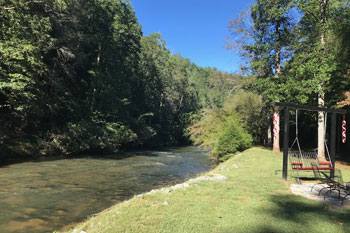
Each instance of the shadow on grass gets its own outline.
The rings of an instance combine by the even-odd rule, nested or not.
[[[291,223],[292,226],[300,226],[300,230],[293,228],[287,231],[284,229],[278,229],[262,227],[262,229],[256,232],[291,232],[308,231],[305,229],[313,229],[318,227],[337,226],[339,227],[337,232],[350,232],[350,210],[338,207],[334,207],[315,201],[311,201],[292,194],[278,194],[276,195],[271,195],[270,201],[273,203],[272,207],[260,210],[266,214],[272,216],[276,219],[276,222],[281,221]]]

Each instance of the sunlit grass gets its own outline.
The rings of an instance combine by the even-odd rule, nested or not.
[[[221,174],[227,176],[227,180],[215,181],[201,181],[190,183],[190,187],[175,190],[169,193],[156,192],[139,197],[135,197],[128,201],[118,204],[78,225],[75,229],[79,232],[84,231],[88,233],[138,232],[198,232],[202,233],[209,232],[318,232],[350,232],[350,210],[333,207],[292,194],[289,190],[288,182],[282,181],[280,171],[276,176],[275,171],[282,168],[282,155],[273,153],[268,150],[259,148],[253,148],[242,153],[217,167],[209,174]],[[344,180],[349,180],[350,170],[342,167]]]

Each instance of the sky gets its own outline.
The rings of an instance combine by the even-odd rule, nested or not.
[[[130,0],[135,10],[138,21],[142,26],[144,35],[146,36],[154,32],[160,33],[166,41],[168,47],[173,54],[179,54],[184,57],[189,59],[197,65],[204,67],[215,67],[222,71],[233,73],[239,72],[240,57],[233,52],[225,49],[225,37],[229,37],[229,32],[227,26],[230,18],[234,18],[243,10],[247,8],[255,0],[158,0]]]

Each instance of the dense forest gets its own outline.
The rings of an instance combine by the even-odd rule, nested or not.
[[[272,139],[271,123],[272,109],[268,107],[272,102],[277,101],[333,107],[344,98],[344,93],[350,89],[350,3],[346,0],[257,0],[251,7],[229,22],[228,26],[231,36],[227,41],[227,48],[239,52],[243,59],[242,75],[225,73],[213,68],[200,67],[178,54],[171,54],[162,36],[157,33],[143,36],[142,27],[138,22],[130,2],[122,0],[1,0],[0,8],[0,158],[23,156],[66,155],[85,153],[114,153],[124,149],[173,145],[185,145],[191,141],[213,149],[211,153],[221,160],[227,155],[246,148],[255,143],[269,143]],[[279,151],[279,137],[273,139],[275,151]],[[275,109],[274,115],[279,118],[279,110]],[[318,131],[323,136],[321,123]]]
[[[160,34],[155,33],[148,36],[143,36],[141,26],[137,21],[134,10],[128,1],[114,0],[47,0],[43,1],[29,0],[5,0],[0,3],[0,149],[2,158],[13,156],[68,155],[82,153],[115,153],[122,149],[174,145],[183,145],[189,143],[188,127],[202,108],[212,108],[221,107],[226,96],[244,84],[241,76],[224,73],[212,68],[203,68],[196,65],[188,59],[170,53],[165,41]]]

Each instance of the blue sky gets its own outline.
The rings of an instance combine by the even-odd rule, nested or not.
[[[240,58],[234,53],[223,48],[225,45],[225,37],[229,36],[227,25],[230,18],[234,18],[244,9],[248,7],[255,0],[248,0],[246,1],[240,0],[148,0],[130,0],[135,10],[137,18],[143,29],[144,35],[149,35],[150,33],[157,32],[161,33],[172,53],[178,53],[200,66],[207,67],[205,66],[215,67],[222,71],[231,72],[239,72]]]

